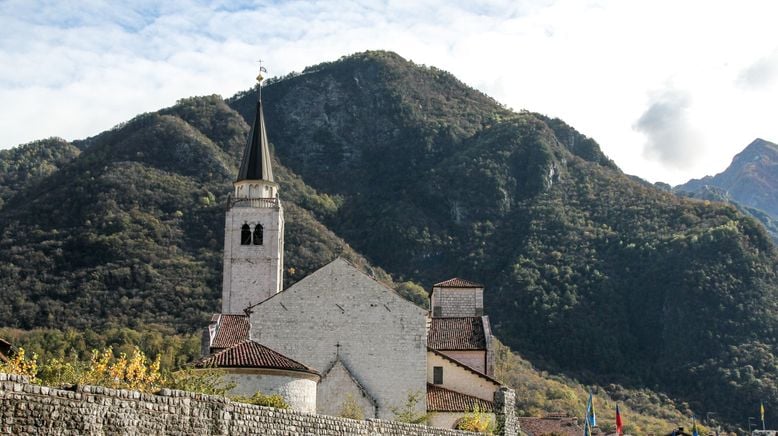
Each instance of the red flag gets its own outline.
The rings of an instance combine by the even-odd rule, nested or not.
[[[622,430],[623,422],[622,424],[622,419],[620,413],[618,403],[616,406],[616,427],[618,436],[623,434]]]

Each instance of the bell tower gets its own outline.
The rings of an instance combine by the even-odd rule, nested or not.
[[[261,96],[262,73],[265,68],[260,68],[256,113],[243,155],[237,179],[233,184],[234,190],[229,199],[229,208],[226,214],[222,306],[222,314],[243,314],[245,309],[266,299],[282,290],[283,272],[284,226],[283,209],[278,196],[278,186],[273,177]]]

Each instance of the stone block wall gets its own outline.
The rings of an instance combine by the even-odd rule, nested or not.
[[[502,435],[519,435],[520,426],[515,409],[515,391],[506,387],[501,387],[494,395],[495,412],[497,411],[496,417],[497,427]]]
[[[390,289],[358,270],[343,259],[336,259],[272,298],[253,308],[251,316],[251,338],[288,357],[324,373],[339,359],[344,363],[375,403],[378,419],[393,419],[392,409],[405,406],[409,394],[418,393],[422,400],[416,405],[420,412],[426,410],[426,319],[427,311],[406,300]],[[329,396],[331,392],[338,394],[338,389],[320,389],[317,395],[317,404],[341,404],[342,398]]]
[[[145,394],[136,391],[118,390],[92,386],[78,386],[71,390],[57,389],[32,384],[24,377],[0,374],[0,434],[29,435],[217,435],[258,434],[339,436],[343,435],[430,436],[475,435],[471,433],[374,419],[362,421],[235,403],[225,398],[165,389],[157,395]]]
[[[433,312],[434,316],[447,317],[471,317],[483,315],[483,288],[456,288],[436,287],[433,291],[431,304],[433,308]],[[435,307],[440,307],[440,311],[439,315],[435,315]]]
[[[245,309],[251,305],[261,302],[280,291],[283,286],[283,250],[284,220],[282,207],[233,207],[226,212],[225,223],[225,237],[223,267],[222,313],[243,314]],[[252,230],[260,223],[263,228],[263,245],[241,245],[241,229],[244,224],[249,224]]]

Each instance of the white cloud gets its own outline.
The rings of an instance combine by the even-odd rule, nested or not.
[[[691,99],[687,93],[673,89],[666,89],[655,95],[646,111],[639,118],[634,128],[646,135],[647,141],[643,154],[650,159],[659,161],[668,166],[681,169],[688,168],[695,160],[699,153],[703,151],[701,135],[688,118],[688,113],[691,109]]]
[[[738,84],[745,88],[757,90],[762,90],[769,87],[778,81],[778,49],[767,56],[756,61],[741,72],[738,77]]]
[[[0,100],[0,148],[52,135],[73,139],[95,134],[141,112],[156,110],[186,96],[218,93],[227,96],[252,85],[257,58],[263,58],[277,76],[365,49],[390,49],[413,61],[444,68],[514,109],[528,109],[559,117],[596,140],[625,171],[650,179],[676,183],[722,169],[736,152],[757,136],[778,141],[778,127],[768,114],[776,114],[777,90],[772,85],[775,51],[778,29],[771,21],[778,11],[772,2],[743,0],[736,5],[722,2],[654,0],[532,1],[496,0],[473,2],[386,0],[252,2],[175,0],[166,2],[140,1],[128,5],[93,0],[77,3],[9,0],[0,3]],[[683,119],[665,118],[664,134],[656,123],[664,103],[651,92],[672,83],[673,92],[694,102],[675,112]]]

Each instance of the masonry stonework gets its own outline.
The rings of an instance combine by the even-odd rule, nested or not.
[[[392,407],[402,407],[406,402],[409,394],[416,393],[424,400],[426,389],[426,311],[404,299],[395,292],[359,271],[343,259],[338,259],[254,308],[251,317],[251,338],[290,358],[304,363],[323,373],[339,358],[344,363],[376,404],[379,418],[390,419],[394,417]],[[320,390],[317,395],[318,403],[343,402],[341,398],[328,398],[328,392]],[[417,406],[420,412],[426,411],[426,401],[422,400]]]
[[[431,304],[434,311],[437,306],[439,313],[434,316],[447,317],[470,317],[483,315],[484,308],[483,301],[483,288],[460,288],[436,287],[433,291]]]
[[[516,414],[515,405],[515,391],[506,387],[501,387],[494,395],[494,400],[496,415],[496,423],[499,434],[504,435],[517,435],[520,431],[520,425]]]
[[[244,206],[234,206],[226,212],[222,304],[222,313],[233,314],[242,314],[245,309],[266,299],[280,291],[282,287],[283,271],[283,244],[284,226],[283,211],[279,200],[268,201],[259,199],[249,199]],[[243,224],[248,224],[252,232],[259,224],[263,227],[262,245],[253,244],[241,245],[241,233]],[[258,205],[270,207],[250,207],[254,200]]]
[[[78,386],[73,390],[57,389],[31,384],[23,377],[0,374],[0,433],[19,435],[119,435],[204,435],[273,434],[291,436],[315,435],[324,436],[362,436],[373,435],[396,436],[465,436],[473,433],[372,419],[361,421],[236,403],[224,398],[166,389],[156,395],[90,386]]]

